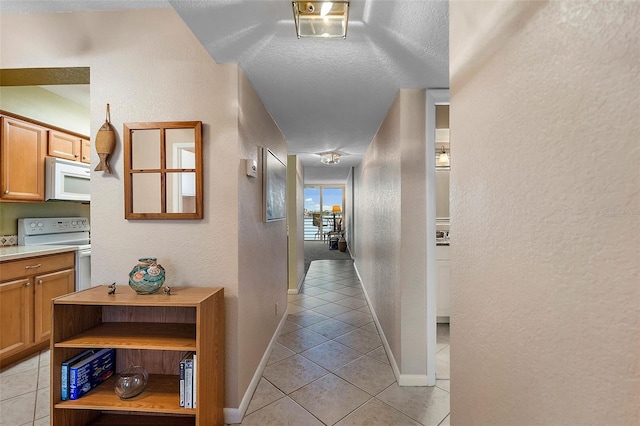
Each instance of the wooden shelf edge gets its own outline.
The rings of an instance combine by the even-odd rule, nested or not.
[[[108,413],[103,413],[94,421],[89,424],[92,425],[110,425],[129,426],[152,425],[156,426],[163,425],[177,426],[184,425],[195,425],[195,417],[191,416],[163,416],[141,415],[128,415],[125,413],[120,414]]]

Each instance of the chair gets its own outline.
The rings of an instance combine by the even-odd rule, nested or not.
[[[325,232],[324,234],[323,241],[326,236],[327,243],[328,242],[330,242],[332,236],[341,236],[342,232],[342,218],[339,219],[336,219],[335,223],[335,227],[331,227],[329,231]]]
[[[313,224],[317,229],[317,230],[314,236],[314,240],[317,236],[320,239],[324,241],[324,226],[322,220],[321,214],[319,213],[313,213],[312,216],[312,220]]]

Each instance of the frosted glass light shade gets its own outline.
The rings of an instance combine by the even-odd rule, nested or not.
[[[297,38],[308,37],[346,38],[347,30],[349,2],[345,1],[323,2],[325,1],[292,1]]]
[[[330,152],[321,155],[321,162],[324,164],[332,165],[337,164],[340,162],[340,158],[341,154],[337,152]]]

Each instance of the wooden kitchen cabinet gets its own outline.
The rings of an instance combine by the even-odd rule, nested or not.
[[[0,119],[1,123],[0,146],[0,200],[23,201],[44,201],[45,193],[45,171],[44,162],[47,144],[47,129],[43,127],[14,118],[3,116]]]
[[[0,358],[23,351],[29,347],[33,341],[32,334],[32,293],[31,282],[29,278],[21,278],[21,279],[5,281],[0,284]]]
[[[81,159],[80,157],[81,162],[87,163],[91,163],[91,144],[89,140],[85,139],[81,139]]]
[[[171,294],[137,295],[127,284],[117,287],[115,294],[109,294],[108,286],[99,286],[54,299],[53,306],[51,349],[51,424],[77,425],[96,424],[149,424],[217,426],[224,424],[224,289],[220,287],[171,287]],[[61,401],[61,363],[88,348],[114,348],[116,352],[116,374],[79,399]],[[197,408],[179,407],[179,361],[189,351],[197,353]],[[140,395],[123,401],[114,393],[114,386],[117,374],[131,365],[141,365],[149,374],[148,385]]]
[[[58,131],[50,130],[48,137],[48,155],[73,161],[90,162],[90,143],[88,140],[78,136]]]
[[[437,322],[449,323],[450,311],[450,253],[449,255],[450,247],[448,246],[436,246],[436,302]]]
[[[91,145],[89,139],[81,135],[5,111],[0,111],[0,201],[31,202],[45,201],[45,159],[46,155],[86,163],[91,163]]]
[[[75,252],[69,252],[51,255],[31,257],[24,259],[1,262],[0,287],[0,366],[4,367],[48,346],[51,329],[51,299],[75,291]]]
[[[51,300],[57,297],[74,291],[75,283],[75,269],[64,269],[64,270],[53,272],[48,274],[38,275],[34,276],[34,307],[34,339],[36,342],[48,340],[51,334]]]

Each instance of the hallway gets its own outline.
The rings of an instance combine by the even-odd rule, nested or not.
[[[242,426],[288,425],[293,426],[331,425],[414,425],[449,426],[449,324],[439,324],[437,340],[437,387],[398,387],[351,260],[314,260],[311,264],[300,294],[288,296],[289,315],[243,420]],[[32,426],[49,424],[49,350],[44,351],[0,372],[0,426]]]
[[[351,260],[316,260],[311,263],[300,294],[289,296],[287,320],[243,420],[242,426],[261,425],[414,425],[449,426],[449,343],[448,325],[440,325],[438,329],[438,378],[436,387],[398,387],[392,370]]]

